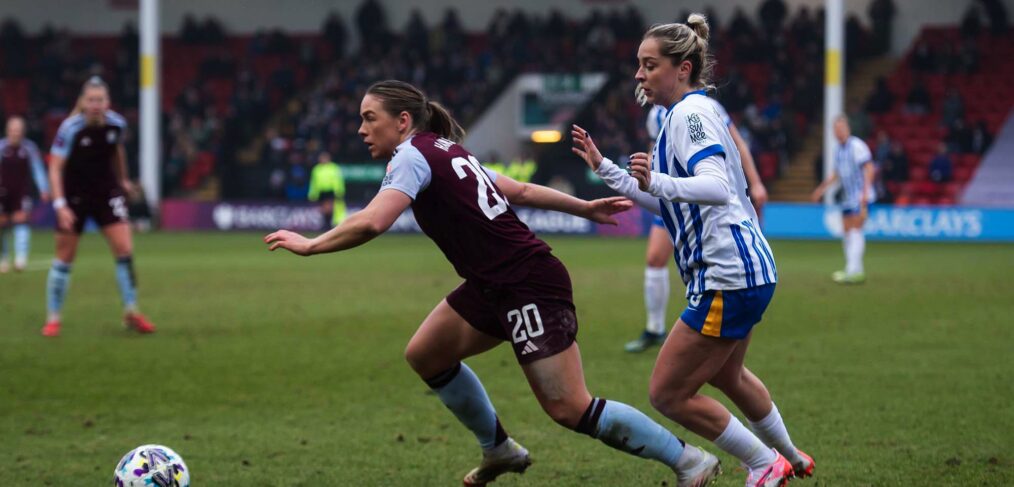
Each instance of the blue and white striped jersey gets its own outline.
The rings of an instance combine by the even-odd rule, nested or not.
[[[702,90],[689,93],[667,110],[652,155],[653,170],[677,178],[691,177],[698,162],[710,156],[719,156],[724,167],[729,187],[727,205],[700,205],[659,199],[661,215],[674,244],[676,262],[687,289],[687,296],[710,290],[730,290],[750,288],[777,282],[777,273],[772,252],[758,225],[756,213],[746,194],[746,182],[739,153],[728,129],[728,114]]]
[[[835,168],[844,193],[843,207],[848,208],[858,208],[861,202],[862,194],[865,183],[863,169],[866,164],[872,163],[872,154],[867,144],[856,136],[849,136],[845,143],[837,146],[835,153]],[[874,189],[871,185],[866,203],[872,203],[875,199]]]

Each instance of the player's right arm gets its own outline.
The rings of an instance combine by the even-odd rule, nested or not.
[[[411,204],[413,200],[406,194],[398,190],[380,191],[366,208],[349,217],[340,225],[312,239],[307,238],[297,233],[286,230],[279,230],[264,237],[265,242],[271,251],[282,248],[298,255],[304,256],[341,251],[359,246],[384,233]]]
[[[838,175],[836,171],[832,172],[831,176],[824,180],[814,191],[811,196],[811,200],[814,202],[819,202],[829,187],[830,187],[838,181]]]
[[[73,212],[67,205],[67,201],[64,194],[63,175],[63,170],[66,162],[66,158],[51,152],[49,170],[50,189],[53,200],[53,207],[56,213],[59,228],[66,231],[70,231],[76,220],[76,216]]]
[[[618,223],[612,215],[625,211],[631,208],[633,204],[626,198],[622,197],[603,198],[589,201],[578,198],[545,186],[529,183],[522,183],[503,175],[497,175],[495,184],[507,198],[510,203],[537,208],[562,212],[588,219],[597,223],[614,225]]]
[[[68,206],[64,191],[63,177],[65,164],[71,152],[75,131],[75,122],[71,122],[74,117],[64,120],[57,133],[50,151],[50,162],[49,169],[50,189],[53,200],[52,204],[56,213],[58,226],[61,230],[70,231],[76,221],[76,216]]]
[[[740,134],[734,123],[729,123],[728,128],[731,136],[740,154],[745,177],[749,185],[751,201],[759,215],[762,206],[767,202],[768,196],[767,192],[748,146]]]

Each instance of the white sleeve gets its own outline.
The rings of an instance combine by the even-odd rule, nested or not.
[[[860,167],[872,160],[872,154],[867,144],[859,139],[855,139],[853,143],[853,153],[855,160],[855,164]]]
[[[421,153],[414,147],[406,147],[396,153],[389,164],[387,173],[382,182],[380,191],[394,189],[402,192],[414,200],[419,192],[423,191],[431,181],[432,173],[428,163]]]
[[[496,172],[484,166],[481,166],[484,171],[490,179],[491,181],[495,183],[498,175]]]
[[[618,193],[630,199],[640,206],[656,214],[660,214],[661,211],[658,199],[646,192],[641,191],[638,186],[637,181],[625,171],[621,169],[608,158],[603,158],[599,167],[595,172],[603,181],[609,187]]]
[[[80,129],[82,124],[75,122],[75,117],[70,117],[62,122],[58,130],[51,148],[50,153],[62,158],[67,158],[70,153],[75,135]]]
[[[669,133],[674,135],[669,142],[669,148],[677,159],[677,163],[682,165],[687,174],[694,177],[696,164],[707,157],[719,154],[725,155],[726,150],[722,144],[720,135],[728,132],[728,127],[722,123],[715,111],[706,107],[694,106],[686,110],[681,110],[670,117],[669,126]]]
[[[722,159],[717,155],[711,155],[697,162],[695,167],[696,175],[688,178],[676,178],[660,173],[652,173],[648,192],[657,197],[670,201],[676,201],[707,205],[715,205],[719,206],[727,204],[730,196],[729,185],[725,172]]]

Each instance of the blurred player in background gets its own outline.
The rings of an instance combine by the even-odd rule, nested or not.
[[[710,29],[703,15],[692,14],[686,24],[660,24],[647,31],[638,49],[639,68],[635,76],[650,103],[669,107],[653,154],[638,153],[631,156],[630,174],[603,157],[584,128],[573,127],[574,151],[613,189],[661,215],[675,247],[678,268],[687,287],[688,305],[660,350],[651,379],[649,396],[655,409],[739,459],[748,468],[746,487],[772,487],[784,485],[790,477],[812,475],[814,460],[796,449],[764,383],[743,365],[754,327],[759,322],[774,294],[777,276],[773,254],[756,223],[756,214],[746,194],[746,180],[735,141],[715,105],[706,95],[714,62],[708,53]],[[710,384],[730,398],[749,420],[749,430],[717,400],[699,393],[703,385]]]
[[[673,255],[673,244],[660,216],[655,216],[649,234],[646,256],[646,264],[644,280],[644,298],[647,318],[646,327],[638,338],[625,344],[625,350],[634,353],[641,352],[651,347],[660,345],[665,341],[667,321],[666,316],[670,287],[668,264]],[[713,103],[716,110],[725,123],[742,157],[742,165],[747,181],[750,198],[759,219],[768,197],[766,189],[760,177],[748,146],[741,136],[733,121],[723,106],[716,100],[709,98]],[[668,108],[654,104],[648,115],[646,126],[653,145],[658,136]],[[635,94],[638,102],[644,106],[647,102],[642,88],[638,86]]]
[[[683,442],[641,412],[622,403],[591,396],[586,387],[576,337],[578,328],[568,270],[516,215],[509,203],[566,212],[601,223],[616,224],[611,215],[629,208],[631,203],[620,197],[587,202],[543,186],[521,183],[483,168],[474,157],[458,144],[464,131],[442,106],[429,100],[416,87],[400,81],[382,81],[371,86],[361,104],[362,124],[359,131],[373,158],[392,158],[380,191],[367,207],[334,229],[311,240],[283,229],[264,237],[271,250],[283,248],[300,255],[341,251],[361,245],[386,231],[410,206],[420,227],[442,251],[465,281],[434,308],[409,342],[405,353],[408,363],[464,425],[475,434],[483,450],[483,462],[464,477],[465,486],[484,486],[506,472],[522,472],[530,463],[528,452],[506,434],[479,377],[461,361],[509,341],[538,401],[549,416],[560,425],[598,439],[616,449],[665,464],[677,474],[678,486],[702,486],[718,473],[718,458]]]
[[[309,201],[320,202],[319,207],[324,219],[325,228],[330,228],[338,225],[345,219],[346,213],[345,190],[345,181],[340,166],[331,160],[331,155],[327,152],[321,152],[318,157],[318,161],[311,173],[308,195]]]
[[[829,187],[840,181],[844,197],[842,205],[843,245],[846,264],[845,269],[833,273],[832,278],[835,282],[846,284],[861,284],[866,280],[863,263],[865,248],[865,237],[863,229],[868,213],[868,205],[875,200],[875,193],[873,188],[874,166],[870,149],[862,139],[851,135],[851,130],[847,118],[843,115],[836,118],[833,126],[834,134],[840,145],[835,148],[835,164],[833,173],[815,189],[812,195],[813,202],[819,202]]]
[[[45,167],[39,150],[35,143],[25,138],[25,122],[23,118],[15,116],[8,119],[6,125],[6,137],[0,140],[0,273],[7,273],[10,268],[8,238],[8,229],[13,226],[14,271],[22,271],[26,268],[30,243],[30,228],[28,221],[31,210],[31,200],[28,181],[33,180],[43,202],[49,202],[49,185],[47,180]]]
[[[99,77],[92,77],[84,84],[75,109],[61,125],[52,146],[49,173],[58,228],[55,235],[56,253],[47,281],[47,321],[42,330],[44,336],[54,337],[59,335],[61,326],[61,310],[69,285],[71,269],[78,243],[87,219],[92,218],[100,228],[115,258],[116,277],[124,309],[124,325],[141,333],[152,333],[156,329],[138,310],[131,230],[129,225],[126,196],[133,186],[128,177],[123,139],[127,124],[123,117],[110,109],[108,86]]]

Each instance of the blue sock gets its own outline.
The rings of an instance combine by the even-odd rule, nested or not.
[[[430,379],[426,379],[426,383],[435,391],[447,408],[451,410],[461,423],[474,433],[483,449],[490,449],[498,445],[508,438],[500,423],[493,406],[484,388],[476,375],[467,365],[460,363],[454,367]]]
[[[132,256],[118,257],[116,263],[116,277],[120,292],[122,301],[125,308],[131,310],[135,308],[137,299],[136,292],[136,280],[133,265]]]
[[[8,231],[8,227],[4,226],[0,226],[0,260],[4,260],[7,259],[9,252],[9,246],[7,237]]]
[[[17,262],[26,262],[30,245],[30,227],[26,222],[21,224],[16,224],[13,229],[15,258]]]
[[[50,315],[58,315],[62,308],[70,278],[71,264],[54,259],[48,275],[47,284],[47,308]]]
[[[674,469],[677,461],[683,453],[685,443],[659,424],[638,410],[625,404],[594,397],[575,430],[593,437],[614,448],[643,458],[656,460]]]

